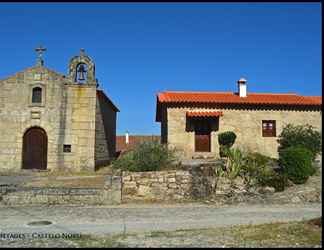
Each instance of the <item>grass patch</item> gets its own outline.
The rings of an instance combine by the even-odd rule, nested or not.
[[[321,228],[317,227],[317,228],[310,224],[305,222],[294,222],[290,223],[273,223],[254,226],[250,225],[246,226],[241,226],[238,228],[232,228],[232,233],[234,238],[237,242],[240,241],[244,244],[254,244],[262,246],[272,247],[283,246],[310,246],[321,245]]]
[[[184,242],[192,247],[211,246],[240,247],[308,247],[321,246],[321,238],[322,230],[318,221],[322,218],[317,218],[309,221],[293,222],[282,222],[257,225],[243,225],[219,228],[197,229],[184,229],[172,231],[154,231],[143,234],[123,234],[100,237],[85,235],[78,239],[71,240],[76,247],[131,247],[135,246],[148,247],[154,242],[154,246],[165,247],[173,247],[184,246]]]
[[[80,238],[74,239],[69,239],[79,248],[93,247],[112,248],[124,248],[128,246],[118,241],[119,237],[120,239],[122,237],[119,235],[107,237],[96,237],[88,235],[84,235]]]
[[[151,233],[146,236],[154,238],[163,237],[167,237],[169,238],[174,237],[178,237],[178,235],[173,232],[163,231],[151,231],[153,232],[149,232]]]

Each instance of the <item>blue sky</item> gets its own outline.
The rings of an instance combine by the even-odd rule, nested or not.
[[[79,54],[79,48],[85,48],[86,52],[96,62],[96,75],[101,87],[119,108],[117,124],[117,134],[124,134],[127,129],[132,134],[160,134],[160,124],[155,122],[156,93],[164,90],[187,91],[236,91],[236,81],[241,77],[248,79],[248,91],[277,93],[296,92],[303,95],[321,95],[321,3],[230,3],[226,4],[214,3],[199,4],[195,3],[117,3],[72,3],[1,4],[0,6],[0,79],[34,65],[36,60],[34,48],[40,44],[47,48],[44,58],[46,66],[59,72],[66,74],[69,60],[72,56]]]

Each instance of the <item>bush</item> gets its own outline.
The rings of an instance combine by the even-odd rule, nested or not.
[[[255,152],[251,152],[247,154],[247,159],[251,160],[249,161],[253,161],[259,166],[264,166],[268,164],[272,161],[273,161],[273,159],[260,153]]]
[[[302,146],[311,151],[312,155],[312,160],[315,160],[317,154],[321,152],[322,143],[321,138],[321,134],[310,125],[299,125],[295,126],[291,124],[286,125],[279,136],[278,142],[279,144],[278,150],[279,152],[279,158],[282,151],[289,147],[294,146]]]
[[[228,149],[226,152],[227,157],[226,166],[226,177],[232,180],[233,180],[238,176],[239,176],[242,170],[244,163],[244,154],[238,149]]]
[[[258,182],[257,178],[260,174],[260,171],[264,169],[268,161],[268,160],[265,159],[266,157],[260,154],[256,153],[247,153],[244,158],[244,165],[242,169],[242,178],[243,176],[245,182],[248,187],[252,186],[259,183]]]
[[[234,144],[236,138],[236,134],[235,133],[231,131],[226,131],[228,132],[225,132],[218,134],[218,140],[220,147],[220,156],[225,158],[227,150],[228,149]]]
[[[313,155],[311,151],[305,148],[300,146],[294,147],[289,147],[281,151],[279,162],[280,165],[283,169],[284,174],[295,184],[302,184],[306,182],[310,175],[314,174],[314,168],[312,164],[312,159]]]
[[[164,168],[169,167],[169,165],[173,163],[176,159],[174,150],[169,150],[167,146],[155,141],[150,142],[145,142],[140,144],[133,150],[121,155],[118,159],[113,162],[113,167],[126,171],[138,172],[147,171],[158,171]]]
[[[220,145],[222,145],[230,147],[234,144],[236,137],[235,133],[231,131],[226,131],[228,132],[225,132],[218,134],[218,140]]]
[[[276,192],[279,192],[284,191],[285,187],[289,186],[288,185],[288,179],[286,175],[278,173],[273,170],[270,170],[266,171],[260,171],[258,177],[257,175],[258,184],[261,186],[267,186],[274,187]]]
[[[288,180],[286,176],[275,172],[271,166],[273,163],[273,159],[269,157],[263,155],[259,153],[256,153],[248,153],[245,158],[245,162],[242,173],[242,177],[244,178],[245,182],[249,187],[254,185],[261,186],[267,186],[274,187],[276,191],[283,191],[288,184]]]
[[[245,185],[249,188],[253,186],[267,186],[274,187],[276,191],[283,191],[288,184],[288,179],[286,175],[281,173],[277,173],[272,167],[273,159],[259,153],[251,152],[246,153],[242,152],[238,149],[226,149],[227,158],[225,170],[219,169],[219,175],[227,178],[233,182],[236,177],[240,176],[243,178]]]
[[[136,167],[134,163],[133,151],[129,151],[129,152],[122,154],[115,160],[113,161],[112,165],[114,169],[118,169],[131,171],[135,171]]]

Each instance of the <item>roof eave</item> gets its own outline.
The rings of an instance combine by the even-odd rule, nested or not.
[[[267,105],[276,106],[280,105],[295,106],[322,106],[322,103],[318,104],[320,103],[269,103],[263,102],[265,103],[259,102],[260,103],[248,102],[223,102],[205,101],[162,101],[164,102],[160,102],[159,101],[160,105],[165,104],[213,104],[232,105]]]
[[[161,122],[161,105],[162,105],[160,101],[159,100],[159,96],[157,95],[156,110],[156,114],[155,121],[157,122]]]
[[[120,112],[120,111],[117,107],[111,100],[104,92],[105,91],[99,90],[97,90],[97,92],[104,96],[105,100],[111,105],[115,112]]]

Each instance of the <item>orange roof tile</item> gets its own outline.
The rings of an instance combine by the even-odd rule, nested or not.
[[[121,151],[122,152],[128,151],[133,149],[139,144],[144,142],[153,141],[160,141],[160,136],[154,135],[129,135],[129,143],[126,144],[126,140],[125,135],[117,135],[116,138],[116,150],[117,152]]]
[[[307,98],[314,100],[314,101],[319,103],[322,104],[322,96],[307,96]]]
[[[206,111],[208,112],[204,111],[196,111],[198,112],[193,111],[190,111],[186,112],[186,114],[188,117],[215,117],[222,116],[223,114],[222,112],[218,111]]]
[[[163,92],[158,94],[158,102],[163,103],[212,103],[235,104],[265,104],[288,105],[322,105],[322,96],[302,96],[295,94],[280,94],[258,93],[248,93],[247,97],[241,97],[237,94],[232,92]]]

